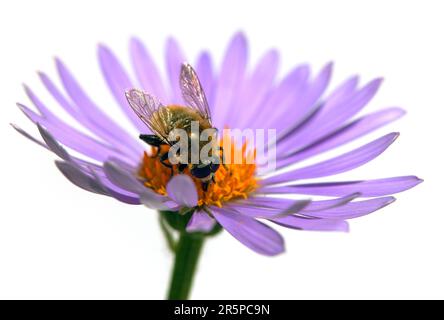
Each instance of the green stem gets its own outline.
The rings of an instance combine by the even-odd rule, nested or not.
[[[168,299],[173,300],[184,300],[188,298],[190,293],[194,276],[204,240],[204,236],[200,234],[187,233],[185,230],[180,232],[180,236],[176,248],[175,258],[168,296]]]
[[[164,217],[161,215],[159,215],[159,220],[161,228],[167,242],[168,247],[172,253],[174,253],[176,249],[176,246],[173,235],[169,229],[169,227],[165,221],[164,222]]]

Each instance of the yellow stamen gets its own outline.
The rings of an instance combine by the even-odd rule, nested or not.
[[[247,143],[244,143],[240,151],[238,150],[235,143],[231,143],[231,150],[224,150],[224,157],[234,162],[236,152],[242,155],[242,163],[238,164],[221,164],[215,175],[215,183],[210,183],[207,191],[203,191],[201,181],[190,174],[189,168],[185,169],[184,174],[188,175],[194,180],[199,197],[198,206],[208,206],[213,205],[221,207],[223,203],[231,200],[245,198],[258,187],[258,182],[255,176],[256,167],[256,163],[247,163],[247,159],[254,159],[254,155],[247,154]],[[140,167],[139,174],[144,181],[145,186],[162,195],[167,195],[166,186],[171,177],[171,170],[161,163],[157,154],[149,154],[144,152],[142,163]],[[163,146],[160,151],[161,154],[168,151],[168,147]],[[177,168],[175,166],[173,175],[178,174]],[[228,152],[232,153],[230,159]],[[219,144],[223,147],[223,141]]]

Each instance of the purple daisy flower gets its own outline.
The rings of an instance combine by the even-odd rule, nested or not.
[[[16,130],[33,141],[55,153],[61,160],[56,161],[57,168],[75,185],[93,193],[109,196],[129,204],[142,204],[154,209],[171,213],[167,221],[172,224],[171,212],[188,217],[185,228],[188,233],[209,233],[220,226],[249,248],[264,255],[275,255],[284,251],[284,241],[280,234],[263,221],[298,230],[348,231],[347,220],[368,214],[384,207],[396,199],[390,195],[412,188],[423,181],[412,175],[369,180],[330,182],[311,182],[306,180],[327,177],[354,169],[376,158],[396,140],[398,133],[390,133],[346,153],[302,168],[292,168],[291,165],[333,149],[363,136],[401,117],[405,112],[396,106],[358,117],[354,117],[373,98],[381,84],[381,78],[360,86],[356,76],[345,81],[329,94],[325,94],[332,72],[332,63],[327,64],[317,75],[311,75],[309,65],[298,66],[281,79],[277,79],[279,56],[275,50],[268,51],[253,68],[248,69],[247,41],[243,33],[237,33],[230,42],[220,68],[214,67],[210,54],[202,52],[194,65],[207,97],[211,110],[213,125],[220,130],[226,127],[233,128],[276,129],[276,172],[260,173],[261,163],[245,165],[231,165],[216,172],[216,181],[206,193],[191,175],[185,174],[170,176],[168,172],[149,151],[149,147],[114,121],[92,100],[63,63],[57,59],[56,65],[63,87],[62,91],[45,73],[39,73],[40,79],[50,94],[68,114],[92,134],[87,134],[71,126],[52,111],[26,86],[26,92],[38,112],[34,111],[22,104],[17,104],[28,118],[37,125],[43,141],[13,125]],[[106,82],[117,103],[140,133],[147,133],[147,128],[130,107],[125,97],[125,90],[137,87],[155,96],[166,105],[184,105],[179,82],[181,64],[187,60],[175,39],[168,39],[166,50],[167,82],[162,76],[143,44],[138,39],[131,39],[130,50],[136,82],[110,50],[104,46],[99,47],[99,63]],[[308,200],[294,200],[295,195],[304,195]]]

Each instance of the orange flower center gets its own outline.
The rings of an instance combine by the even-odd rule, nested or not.
[[[203,191],[201,181],[190,174],[189,168],[186,168],[183,173],[191,177],[195,183],[199,198],[198,202],[198,206],[206,206],[215,205],[222,208],[222,203],[232,200],[242,198],[246,199],[258,186],[258,182],[255,176],[256,164],[252,161],[246,161],[251,159],[254,160],[254,153],[247,152],[247,143],[243,144],[242,148],[236,147],[235,143],[231,143],[229,148],[223,151],[225,159],[231,159],[230,163],[221,164],[215,175],[215,182],[209,185],[207,191]],[[166,186],[171,177],[171,169],[161,163],[159,155],[155,152],[151,154],[144,152],[143,159],[140,167],[139,174],[144,181],[145,186],[162,195],[167,195]],[[158,154],[162,154],[168,152],[169,146],[162,146]],[[173,167],[173,175],[179,174],[177,166]],[[223,146],[223,141],[225,138],[219,144]]]

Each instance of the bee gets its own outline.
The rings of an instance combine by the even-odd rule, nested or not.
[[[203,190],[206,191],[210,183],[215,181],[215,174],[219,168],[221,157],[211,151],[210,156],[202,160],[200,157],[198,163],[192,164],[190,160],[194,153],[199,152],[207,142],[203,142],[199,138],[204,130],[209,129],[218,130],[212,126],[209,106],[202,86],[194,69],[189,64],[185,63],[181,67],[179,82],[183,98],[188,106],[172,105],[164,105],[154,96],[137,89],[128,90],[125,94],[129,104],[139,118],[143,121],[153,134],[140,134],[139,138],[151,146],[157,148],[157,152],[163,165],[171,169],[171,174],[173,175],[173,165],[167,162],[170,152],[160,153],[161,147],[165,145],[172,147],[176,142],[171,140],[170,134],[176,129],[183,129],[187,133],[188,139],[188,146],[192,145],[194,139],[199,139],[198,144],[199,148],[191,148],[188,152],[189,157],[187,163],[182,162],[177,164],[179,173],[182,173],[188,167],[192,176],[201,180]],[[214,137],[210,143],[214,144],[212,150],[222,151],[222,148],[217,145],[217,141]],[[192,123],[198,123],[198,138],[192,130]]]

